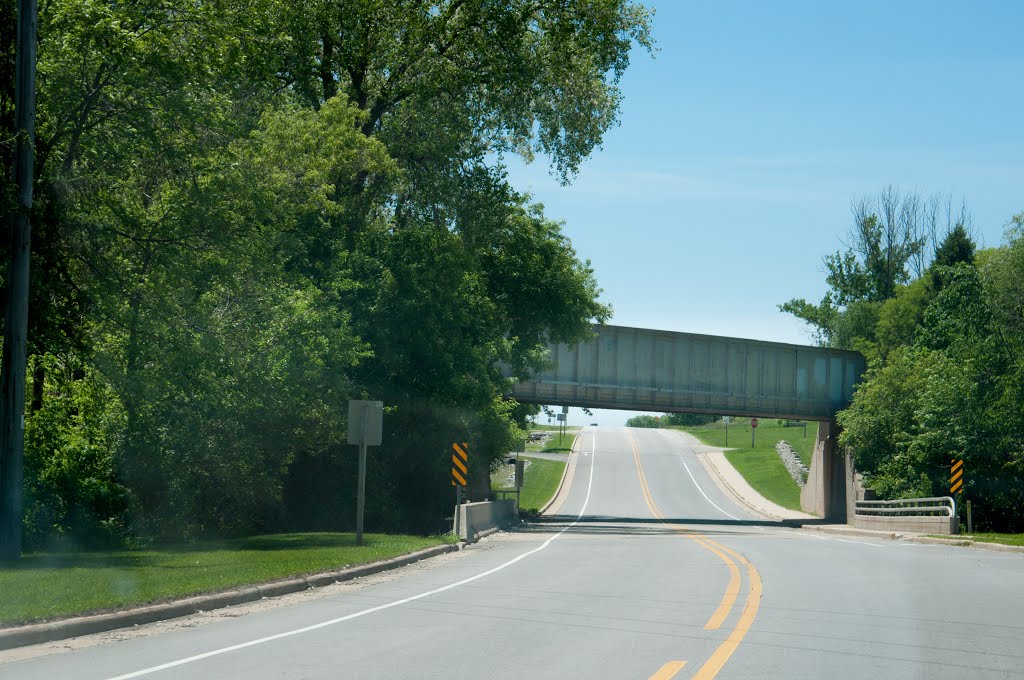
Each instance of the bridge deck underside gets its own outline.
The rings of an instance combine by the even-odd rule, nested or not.
[[[618,409],[827,420],[849,404],[855,385],[866,368],[864,359],[859,353],[816,347],[808,347],[734,338],[709,336],[613,326],[595,326],[596,339],[576,346],[552,345],[549,349],[555,366],[528,381],[516,383],[511,396],[522,402]]]

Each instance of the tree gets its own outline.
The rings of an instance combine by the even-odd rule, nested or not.
[[[890,185],[876,196],[863,198],[853,203],[854,226],[849,231],[847,249],[824,257],[828,292],[817,306],[802,299],[793,299],[779,306],[780,310],[792,314],[812,327],[817,341],[823,345],[847,349],[864,349],[870,354],[875,351],[874,322],[878,319],[879,305],[895,297],[901,286],[920,276],[928,265],[927,254],[939,231],[941,198],[936,195],[925,201],[916,193],[904,193]],[[946,201],[946,231],[951,234],[958,227],[964,231],[970,220],[965,208],[956,216]]]
[[[513,151],[528,156],[538,151],[550,157],[563,180],[574,174],[616,119],[621,96],[617,84],[629,63],[629,52],[634,42],[650,49],[650,10],[629,0],[571,0],[562,3],[521,0],[496,4],[477,0],[448,0],[439,3],[416,0],[369,0],[357,4],[320,0],[311,4],[286,6],[285,22],[294,48],[283,56],[282,77],[309,106],[317,107],[338,93],[366,114],[359,127],[367,135],[382,134],[392,155],[410,167],[444,168],[449,175],[474,169],[466,160]],[[436,134],[422,135],[427,124]]]
[[[962,224],[957,224],[946,236],[940,245],[936,248],[934,257],[930,269],[933,287],[937,290],[941,289],[944,284],[944,269],[960,263],[973,263],[975,255],[975,244]]]
[[[911,310],[922,319],[903,347],[894,341],[884,363],[876,360],[855,394],[852,405],[837,417],[843,429],[839,442],[852,448],[867,484],[885,497],[945,495],[949,460],[963,459],[969,473],[965,494],[978,506],[976,525],[984,530],[1019,531],[1024,527],[1024,425],[1019,406],[1024,378],[1020,349],[1024,341],[1019,284],[1024,276],[1024,248],[1019,233],[1011,228],[1006,246],[979,254],[976,264],[962,260],[951,266],[933,265],[942,272],[943,286],[938,292],[930,291],[930,276],[921,278],[884,306],[878,336],[886,335],[885,328],[908,329],[909,323],[899,326],[895,318]]]
[[[920,335],[920,330],[924,320],[924,312],[934,296],[930,277],[922,277],[905,286],[899,286],[894,297],[887,300],[881,305],[874,333],[877,344],[879,357],[884,360],[894,351],[900,347],[914,345]]]
[[[661,428],[660,416],[644,415],[630,417],[626,422],[626,427],[649,428]]]
[[[547,154],[558,177],[567,182],[617,119],[618,84],[634,42],[650,48],[648,10],[624,0],[492,4],[482,0],[321,2],[300,7],[271,1],[188,5],[59,0],[43,8],[38,183],[49,230],[45,258],[51,294],[32,309],[54,332],[36,334],[32,455],[34,507],[75,507],[76,513],[33,514],[34,540],[44,542],[45,525],[60,533],[89,534],[77,517],[155,538],[190,538],[287,527],[344,529],[349,524],[351,453],[344,444],[346,398],[375,396],[388,402],[386,443],[371,479],[367,521],[382,528],[436,531],[447,510],[444,452],[453,438],[473,441],[473,473],[485,480],[488,463],[511,447],[529,410],[508,400],[499,361],[521,374],[544,365],[546,343],[588,338],[591,323],[609,318],[589,263],[579,259],[557,223],[509,186],[500,160],[505,153]],[[117,503],[54,482],[63,463],[86,476],[98,476]],[[41,435],[80,404],[82,394],[106,394],[103,410]],[[314,488],[324,511],[306,503]]]
[[[689,426],[707,424],[715,421],[717,416],[701,414],[681,413],[672,413],[663,415],[660,422],[664,425],[673,426]]]

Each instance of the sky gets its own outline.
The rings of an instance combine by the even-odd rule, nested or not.
[[[543,157],[528,165],[507,158],[511,183],[544,205],[547,216],[561,221],[579,256],[592,262],[605,302],[614,306],[613,324],[810,344],[809,329],[777,307],[795,296],[818,302],[825,292],[822,257],[839,249],[851,223],[851,202],[891,186],[925,195],[942,194],[969,208],[980,247],[1000,245],[1009,217],[1024,211],[1024,98],[1024,2],[682,2],[654,2],[655,56],[637,47],[620,85],[623,97],[620,119],[569,186],[560,186]],[[631,413],[598,411],[590,418],[573,409],[569,422],[620,426]]]

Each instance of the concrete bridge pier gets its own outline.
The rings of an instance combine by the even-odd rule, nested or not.
[[[856,498],[856,492],[852,456],[837,445],[838,426],[834,419],[819,423],[810,469],[807,482],[801,491],[801,507],[804,511],[837,523],[845,523],[853,514],[853,508]]]

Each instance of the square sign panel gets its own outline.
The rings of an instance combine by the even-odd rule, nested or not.
[[[348,444],[357,445],[363,443],[363,437],[367,446],[381,446],[382,439],[383,401],[349,400],[348,421]]]

